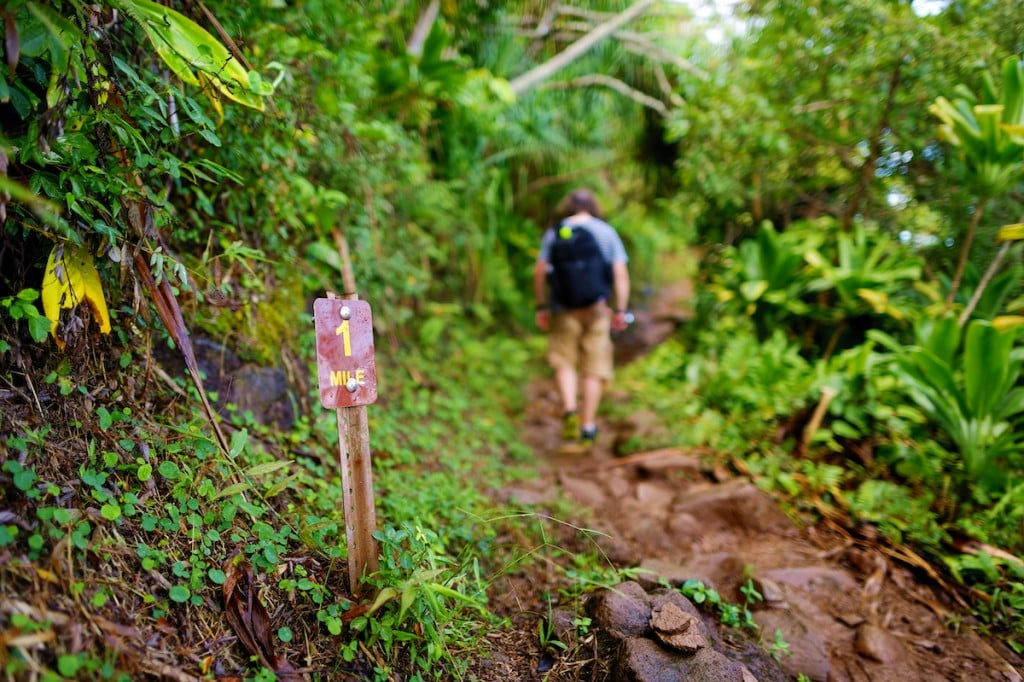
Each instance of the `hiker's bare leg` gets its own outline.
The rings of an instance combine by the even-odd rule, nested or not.
[[[589,428],[596,425],[596,418],[604,384],[604,380],[597,376],[585,373],[582,377],[581,382],[581,410],[580,415],[582,428]]]
[[[555,369],[555,377],[557,386],[562,399],[564,410],[567,412],[575,412],[577,408],[578,376],[575,368],[568,366],[562,366]]]

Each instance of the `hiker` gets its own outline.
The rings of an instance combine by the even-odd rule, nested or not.
[[[604,386],[613,376],[613,351],[610,332],[626,329],[630,282],[625,249],[615,229],[604,220],[598,201],[589,189],[577,189],[564,198],[556,209],[557,223],[545,230],[534,272],[534,289],[536,305],[536,323],[541,330],[549,333],[547,359],[553,370],[564,410],[562,440],[569,444],[593,445],[597,437],[596,415]]]

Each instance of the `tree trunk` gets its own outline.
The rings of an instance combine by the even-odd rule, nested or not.
[[[881,152],[882,140],[889,123],[889,119],[901,78],[900,58],[896,63],[890,76],[889,85],[885,103],[869,148],[869,154],[861,168],[860,180],[854,194],[844,212],[841,225],[844,232],[849,231],[852,225],[852,221],[869,189],[875,166],[875,162]]]
[[[970,224],[959,258],[956,271],[946,301],[947,309],[951,307],[961,282],[975,234],[987,203],[987,199],[981,199]]]

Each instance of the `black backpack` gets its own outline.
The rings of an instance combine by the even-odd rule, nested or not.
[[[550,263],[552,267],[549,277],[554,301],[565,308],[574,309],[587,307],[602,299],[609,300],[612,280],[611,265],[605,261],[594,234],[584,225],[568,225],[562,224],[555,230],[555,238],[550,251]]]

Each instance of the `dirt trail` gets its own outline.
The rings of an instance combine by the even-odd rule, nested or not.
[[[750,606],[769,646],[780,632],[790,653],[781,657],[782,666],[795,678],[801,672],[813,681],[1020,680],[1021,660],[999,641],[979,636],[965,624],[958,632],[947,624],[961,619],[949,595],[937,594],[931,580],[872,538],[855,537],[833,524],[790,519],[773,500],[743,477],[720,469],[710,472],[697,454],[674,449],[616,458],[612,447],[620,435],[613,424],[602,423],[598,445],[589,455],[563,456],[553,452],[560,428],[560,409],[552,381],[531,386],[526,430],[540,462],[538,479],[519,491],[507,491],[510,497],[543,499],[558,492],[577,502],[592,527],[608,535],[599,542],[610,560],[620,568],[640,566],[669,579],[699,578],[736,604],[745,602],[740,589],[750,578],[765,600]],[[638,318],[638,329],[621,347],[634,358],[672,332],[672,320],[656,311],[670,309],[689,290],[676,287]],[[637,415],[629,429],[653,425],[651,415]],[[613,394],[613,399],[628,400],[630,396]]]

